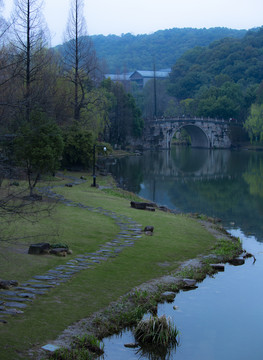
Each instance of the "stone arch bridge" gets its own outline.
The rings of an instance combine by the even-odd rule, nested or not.
[[[165,149],[170,149],[172,140],[174,134],[182,129],[185,129],[191,137],[191,143],[192,147],[209,148],[231,148],[231,141],[229,136],[230,130],[230,121],[216,119],[191,117],[179,117],[177,118],[165,118],[145,121],[145,125],[143,137],[143,147],[146,149],[154,148]]]

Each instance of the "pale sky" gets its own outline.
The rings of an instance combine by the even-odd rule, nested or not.
[[[84,14],[87,24],[89,35],[100,34],[106,35],[111,34],[121,35],[123,33],[141,34],[154,32],[158,30],[173,28],[193,27],[195,28],[226,27],[236,29],[249,29],[255,27],[263,26],[263,0],[151,0],[84,0],[85,4],[85,10]],[[65,29],[68,15],[70,0],[44,0],[44,5],[43,12],[52,36],[52,45],[56,45],[63,42],[63,33]],[[6,17],[12,5],[13,0],[4,0]]]

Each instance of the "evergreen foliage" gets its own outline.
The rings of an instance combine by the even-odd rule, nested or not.
[[[242,89],[246,89],[250,84],[259,84],[263,79],[263,61],[262,57],[263,49],[263,27],[257,31],[250,31],[241,39],[233,39],[227,38],[213,42],[208,47],[197,47],[186,52],[176,63],[173,67],[170,77],[171,82],[170,89],[170,94],[181,99],[196,97],[205,85],[205,87],[215,86],[219,87],[226,82],[238,83]]]
[[[47,117],[47,115],[40,111],[36,110],[33,110],[30,115],[29,121],[25,121],[21,126],[14,142],[14,154],[18,164],[26,170],[30,192],[31,196],[35,187],[42,174],[49,173],[54,173],[58,168],[64,145],[60,130],[53,120]]]
[[[111,73],[126,72],[137,70],[149,70],[153,68],[153,59],[155,59],[156,67],[158,69],[170,68],[186,51],[196,46],[205,46],[216,40],[227,37],[240,38],[244,36],[246,32],[245,30],[236,30],[225,28],[196,29],[190,28],[172,28],[174,29],[160,30],[151,34],[132,35],[131,33],[123,34],[121,36],[111,35],[106,36],[100,35],[95,35],[91,37],[95,47],[97,55],[100,60],[105,60],[107,65],[107,72]]]
[[[73,167],[88,168],[92,163],[92,151],[94,139],[93,140],[93,135],[91,131],[84,128],[76,121],[75,121],[72,126],[64,130],[64,141],[65,145],[63,154],[62,167]]]
[[[107,95],[110,100],[109,105],[109,122],[108,127],[106,131],[105,138],[110,144],[124,145],[127,141],[128,137],[137,137],[141,136],[144,123],[142,118],[140,109],[136,105],[134,97],[129,93],[126,92],[123,85],[120,83],[115,83],[108,79],[103,81],[101,85],[102,89],[106,90],[108,95]]]
[[[255,102],[262,102],[262,86],[259,86],[263,80],[263,27],[258,30],[251,30],[241,39],[233,39],[227,38],[213,42],[208,47],[197,47],[186,52],[176,63],[173,67],[170,76],[170,83],[168,87],[169,94],[179,100],[181,113],[186,109],[189,115],[205,116],[205,117],[229,119],[234,118],[240,121],[245,121],[250,111],[250,106]],[[186,102],[191,107],[185,108]],[[171,106],[169,110],[171,113]]]

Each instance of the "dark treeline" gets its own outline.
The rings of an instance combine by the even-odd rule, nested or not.
[[[126,92],[122,85],[103,80],[103,72],[91,40],[87,37],[86,24],[83,15],[84,0],[72,0],[65,35],[64,57],[49,47],[49,34],[42,16],[41,0],[16,0],[13,14],[9,22],[0,17],[0,109],[1,151],[0,156],[1,180],[21,169],[27,177],[31,196],[42,173],[53,173],[60,165],[64,168],[89,167],[92,161],[92,149],[96,142],[125,145],[128,137],[141,135],[143,124],[140,112],[132,96]],[[4,6],[0,0],[0,7]]]

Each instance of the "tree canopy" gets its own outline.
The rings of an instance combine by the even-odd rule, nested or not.
[[[160,30],[151,34],[132,35],[131,33],[123,34],[121,36],[113,35],[104,36],[102,35],[95,35],[91,36],[99,60],[105,61],[106,65],[105,72],[113,73],[128,72],[136,70],[149,70],[153,68],[153,59],[155,59],[156,69],[169,68],[188,50],[196,46],[205,46],[216,40],[227,37],[240,38],[245,35],[246,30],[237,30],[225,28],[196,29],[190,28],[174,28],[172,29]],[[58,46],[57,48],[63,55],[64,51],[64,46]]]

